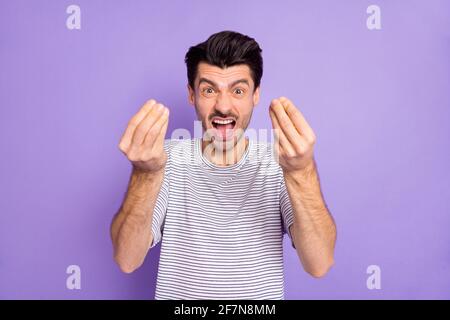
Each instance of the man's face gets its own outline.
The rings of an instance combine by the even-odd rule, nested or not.
[[[224,69],[202,62],[198,66],[197,73],[193,89],[188,84],[189,96],[189,102],[195,106],[198,118],[202,123],[203,130],[212,136],[215,142],[228,145],[232,142],[232,146],[239,139],[249,124],[254,106],[259,102],[259,86],[255,90],[250,68],[246,65],[235,65]]]

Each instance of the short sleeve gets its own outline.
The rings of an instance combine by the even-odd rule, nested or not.
[[[280,197],[280,208],[282,220],[283,234],[287,233],[291,241],[291,245],[295,250],[295,247],[292,236],[290,232],[290,227],[293,223],[293,211],[291,203],[287,189],[285,183],[284,177],[283,174],[281,178]]]
[[[165,168],[164,176],[162,184],[155,205],[153,212],[151,229],[152,233],[152,242],[150,248],[154,247],[161,241],[164,228],[164,224],[168,206],[169,198],[169,182],[171,162],[170,151],[170,139],[166,139],[164,142],[164,149],[168,155],[168,159]]]

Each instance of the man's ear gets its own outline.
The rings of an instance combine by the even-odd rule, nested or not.
[[[188,100],[190,104],[194,106],[195,104],[195,92],[188,83],[187,87],[188,89]]]
[[[260,94],[260,86],[259,86],[254,90],[253,97],[253,103],[255,107],[259,102]]]

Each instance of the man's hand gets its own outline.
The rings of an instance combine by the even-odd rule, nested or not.
[[[285,173],[290,172],[302,171],[314,167],[313,154],[313,149],[316,139],[315,134],[301,113],[290,100],[284,97],[272,100],[269,111],[275,133],[276,142],[275,146],[280,165],[283,169]]]
[[[162,104],[156,102],[153,98],[145,103],[141,109],[135,114],[129,122],[125,132],[119,144],[119,148],[127,157],[131,162],[134,168],[138,170],[151,173],[161,171],[165,166],[167,159],[167,155],[164,149],[164,140],[168,125],[169,109]]]

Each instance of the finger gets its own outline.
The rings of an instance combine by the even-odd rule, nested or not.
[[[288,140],[293,147],[296,151],[300,152],[300,148],[304,147],[306,142],[297,130],[289,117],[284,109],[284,107],[278,99],[274,99],[272,102],[271,107],[278,121],[278,123],[281,129],[285,134]]]
[[[281,129],[273,112],[270,112],[270,114],[274,128],[275,142],[274,149],[275,147],[275,158],[277,163],[280,163],[280,157],[284,157],[286,155],[292,155],[294,151],[294,150],[287,139],[284,133]]]
[[[291,119],[298,132],[305,137],[307,141],[314,142],[315,140],[315,135],[312,129],[299,109],[295,107],[295,105],[290,100],[285,97],[280,97],[279,100],[283,105],[286,112]]]
[[[168,108],[164,108],[163,113],[148,131],[146,136],[145,137],[142,147],[146,150],[151,150],[156,143],[157,143],[163,142],[163,138],[161,142],[161,134],[164,138],[165,136],[165,131],[164,129],[164,134],[162,135],[164,127],[165,126],[167,125],[168,120],[169,110]]]
[[[123,135],[121,138],[119,145],[122,150],[128,150],[130,146],[132,140],[133,134],[135,129],[148,113],[156,102],[154,99],[151,99],[146,102],[136,114],[131,118]]]
[[[269,113],[272,120],[272,123],[275,130],[274,132],[276,140],[276,147],[278,151],[285,150],[283,151],[292,153],[295,151],[294,150],[291,144],[287,138],[285,134],[281,128],[275,115],[271,110]]]
[[[169,114],[167,116],[167,120],[163,125],[161,131],[156,140],[153,146],[154,149],[156,145],[157,146],[160,148],[164,148],[164,142],[166,134],[167,129],[168,127],[170,111],[169,110]]]
[[[156,103],[152,108],[152,109],[139,124],[136,128],[133,135],[131,147],[132,148],[134,147],[139,148],[141,147],[146,135],[150,129],[158,120],[162,115],[164,110],[164,106],[160,103]]]

